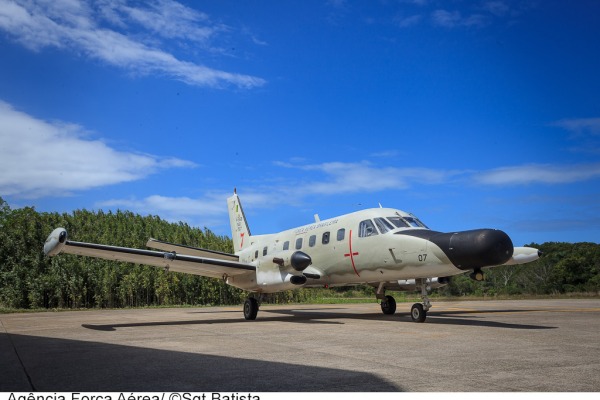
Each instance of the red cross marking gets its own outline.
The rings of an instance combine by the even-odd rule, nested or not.
[[[356,268],[354,260],[354,256],[358,256],[360,254],[357,252],[353,252],[352,249],[352,230],[350,230],[349,233],[349,253],[345,254],[344,253],[344,257],[350,257],[352,266],[356,275],[360,277],[360,276]]]

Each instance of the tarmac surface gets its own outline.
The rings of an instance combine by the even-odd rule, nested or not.
[[[400,302],[395,316],[382,315],[378,304],[308,305],[262,306],[255,321],[244,321],[241,307],[109,310],[12,314],[0,314],[0,392],[59,391],[154,391],[235,392],[386,391],[600,391],[600,300],[497,301],[434,302],[425,324],[413,323],[409,317],[410,304]]]

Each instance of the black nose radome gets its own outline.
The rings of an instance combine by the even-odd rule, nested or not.
[[[504,232],[500,230],[490,229],[479,229],[452,233],[443,233],[430,237],[429,240],[441,248],[455,266],[461,269],[466,270],[488,266],[494,266],[504,264],[512,257],[514,249],[513,244],[509,236]]]

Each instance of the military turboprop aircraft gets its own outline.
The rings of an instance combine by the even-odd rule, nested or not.
[[[452,276],[471,271],[470,278],[480,281],[485,277],[482,268],[525,263],[538,259],[541,254],[536,248],[515,247],[507,234],[500,230],[484,229],[445,233],[431,230],[415,216],[400,210],[380,207],[360,211],[321,221],[317,214],[314,223],[274,234],[252,236],[236,190],[227,200],[235,255],[149,239],[146,246],[160,251],[136,249],[70,241],[64,228],[56,228],[45,242],[44,251],[47,256],[55,256],[62,252],[111,260],[156,266],[167,270],[222,279],[228,284],[259,295],[303,287],[331,287],[366,283],[374,287],[384,314],[395,314],[397,302],[385,291],[420,290],[423,302],[414,304],[411,309],[411,319],[416,322],[424,322],[431,303],[428,294],[429,290],[448,284]],[[257,298],[251,296],[244,302],[243,311],[246,320],[256,320],[259,304]]]

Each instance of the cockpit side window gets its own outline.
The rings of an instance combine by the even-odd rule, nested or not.
[[[398,228],[400,228],[409,227],[408,223],[404,221],[401,217],[397,216],[393,216],[391,217],[387,217],[387,219],[391,222]]]
[[[379,231],[383,234],[394,229],[395,229],[390,222],[383,218],[376,218],[374,219],[375,223],[379,229]]]
[[[359,237],[367,237],[377,235],[378,233],[373,222],[369,219],[370,220],[365,220],[359,223]]]
[[[404,220],[410,224],[410,226],[415,227],[425,227],[424,224],[420,223],[421,222],[417,219],[412,217],[404,217]]]
[[[418,225],[424,228],[428,229],[430,228],[426,225],[413,214],[411,212],[411,216],[415,221]]]

